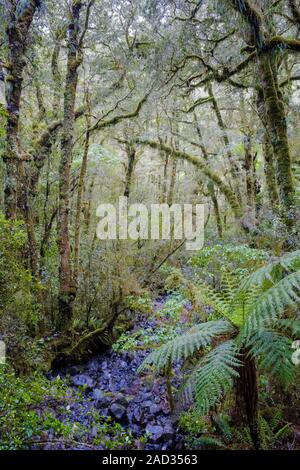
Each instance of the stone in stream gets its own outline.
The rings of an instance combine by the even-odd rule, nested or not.
[[[158,414],[163,411],[162,407],[156,404],[152,404],[149,408],[149,412],[151,415],[155,415]]]
[[[135,407],[132,412],[131,415],[130,419],[136,423],[141,423],[143,419],[143,412],[140,407]]]
[[[148,424],[146,427],[146,431],[150,434],[150,438],[151,442],[155,443],[168,441],[172,440],[174,436],[174,432],[171,426],[165,426],[165,427],[158,425]]]
[[[142,405],[144,408],[150,408],[153,404],[154,403],[150,400],[147,400],[143,402]]]
[[[81,370],[79,366],[70,366],[72,367],[68,368],[67,373],[71,376],[78,375],[81,371]]]
[[[159,442],[161,439],[163,435],[163,427],[158,425],[147,424],[146,428],[146,432],[149,433],[151,442]]]
[[[124,395],[122,394],[117,394],[113,397],[112,402],[115,404],[122,405],[120,406],[127,407],[128,405],[128,401]]]
[[[94,382],[92,378],[87,375],[83,374],[78,374],[72,377],[73,386],[74,385],[78,387],[81,386],[86,386],[86,388],[91,389],[93,388],[94,384]]]
[[[114,418],[118,421],[121,422],[125,422],[123,421],[127,420],[127,412],[125,407],[117,403],[113,403],[110,408],[110,412],[113,417]]]
[[[102,391],[102,396],[99,395],[101,394],[96,393],[97,396],[98,394],[98,398],[95,398],[94,396],[95,402],[95,408],[100,409],[107,409],[109,406],[112,400],[112,397],[109,396],[104,394]]]
[[[93,399],[97,401],[102,399],[104,395],[102,390],[96,388],[96,389],[93,390],[92,395]]]

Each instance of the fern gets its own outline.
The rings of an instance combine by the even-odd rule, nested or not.
[[[220,292],[215,292],[209,287],[201,286],[199,292],[203,300],[215,308],[215,316],[220,319],[197,325],[185,334],[174,339],[151,353],[145,360],[139,370],[140,372],[148,366],[153,366],[158,372],[166,369],[172,363],[194,356],[195,352],[202,348],[206,354],[202,356],[189,376],[183,388],[183,397],[186,402],[194,401],[197,409],[204,415],[232,388],[234,379],[239,377],[239,368],[243,366],[240,352],[248,350],[251,357],[263,369],[279,378],[284,384],[294,379],[295,367],[291,360],[291,340],[288,336],[288,331],[297,332],[300,328],[299,318],[282,318],[288,307],[292,315],[300,301],[300,250],[271,261],[268,265],[259,269],[242,282],[240,286],[236,286],[236,278],[232,280],[228,274],[223,277],[224,289]],[[214,338],[213,347],[205,352],[206,347],[211,345]]]
[[[250,347],[250,351],[253,357],[257,358],[260,365],[263,369],[280,379],[282,383],[288,383],[292,381],[295,375],[295,368],[291,360],[291,340],[276,331],[260,329],[251,338],[248,344]]]
[[[277,327],[286,332],[292,332],[290,333],[294,336],[299,336],[300,332],[300,319],[298,318],[294,318],[290,319],[279,319],[277,322]]]
[[[239,376],[237,368],[241,366],[241,363],[238,358],[238,354],[236,346],[233,339],[219,345],[206,355],[204,359],[200,362],[200,366],[197,370],[194,385],[194,394],[197,408],[201,413],[206,414],[222,395],[227,393],[231,389],[233,378]]]
[[[219,320],[217,321],[212,321],[197,325],[191,329],[185,334],[174,339],[165,344],[158,349],[153,351],[144,361],[138,370],[138,373],[142,372],[147,366],[154,365],[157,371],[161,371],[171,363],[177,362],[183,359],[193,356],[194,353],[201,348],[204,348],[211,344],[212,339],[218,336],[230,333],[232,332],[232,326],[225,320]]]
[[[293,252],[285,254],[284,256],[275,259],[266,265],[257,270],[253,273],[241,283],[240,290],[248,290],[250,286],[255,285],[263,286],[263,284],[268,282],[272,285],[280,273],[289,272],[293,271],[300,267],[300,250],[298,250]]]
[[[250,310],[246,325],[245,326],[246,336],[249,337],[257,328],[270,325],[279,318],[287,307],[292,307],[299,303],[300,299],[299,295],[300,291],[300,271],[297,271],[290,274],[282,279],[270,288],[265,291],[261,295],[252,306]]]
[[[273,447],[276,443],[289,436],[291,432],[291,423],[287,423],[282,426],[282,411],[277,409],[270,421],[268,421],[262,417],[259,418],[260,426],[260,432],[262,441],[262,445],[263,449],[269,449]]]
[[[190,450],[190,448],[203,449],[213,447],[213,448],[217,447],[218,448],[224,448],[226,447],[223,442],[213,437],[207,436],[202,436],[198,438],[189,439],[187,443]]]
[[[225,443],[229,443],[232,440],[233,434],[229,421],[228,416],[224,415],[221,414],[216,421],[216,425],[218,430],[221,434],[223,438]]]

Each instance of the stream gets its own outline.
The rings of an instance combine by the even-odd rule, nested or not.
[[[97,435],[97,430],[93,424],[93,415],[96,410],[102,417],[111,417],[112,421],[120,424],[125,431],[130,431],[135,442],[135,448],[143,448],[147,450],[154,450],[183,449],[183,440],[171,415],[164,378],[137,374],[137,370],[145,357],[149,352],[142,349],[131,352],[115,352],[110,350],[94,357],[84,364],[71,366],[54,373],[51,378],[59,376],[70,384],[68,391],[70,397],[79,390],[83,391],[82,399],[73,401],[71,398],[67,407],[52,406],[51,410],[58,419],[81,425],[87,428],[89,435],[85,437],[84,444],[79,442],[67,446],[68,449],[80,450],[88,448],[86,442],[94,442],[93,438]],[[155,328],[156,320],[138,317],[133,330]],[[61,449],[66,448],[64,442],[51,442],[52,435],[48,433],[45,439],[44,449]],[[161,299],[154,302],[154,309],[160,308],[166,299]],[[140,447],[140,439],[147,434],[147,442]],[[106,449],[105,444],[93,445],[94,449]],[[174,384],[178,383],[178,377],[174,377]]]

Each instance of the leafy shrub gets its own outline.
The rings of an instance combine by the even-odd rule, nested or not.
[[[129,309],[130,309],[134,311],[142,313],[151,313],[152,309],[152,300],[148,292],[144,292],[143,294],[139,296],[133,295],[127,296],[125,300],[125,302]]]
[[[8,221],[0,212],[0,339],[5,341],[7,348],[7,355],[13,359],[16,368],[22,372],[30,369],[32,365],[36,366],[41,356],[42,344],[36,341],[39,329],[43,322],[43,317],[40,313],[39,303],[37,302],[38,294],[42,288],[40,284],[34,279],[27,268],[23,265],[23,251],[26,247],[27,236],[22,221]]]
[[[154,315],[156,318],[173,320],[177,321],[179,318],[188,302],[180,292],[176,292],[171,294],[164,304],[163,307],[157,310]]]
[[[113,344],[112,349],[116,352],[122,352],[133,351],[139,349],[148,349],[149,347],[153,347],[157,345],[160,345],[176,337],[178,333],[178,331],[175,326],[169,325],[160,326],[144,329],[140,329],[136,331],[132,332],[128,332],[121,335],[117,341]]]
[[[186,433],[192,434],[196,436],[200,434],[200,433],[207,432],[209,427],[209,425],[207,421],[195,410],[191,410],[181,414],[179,420],[179,427]]]
[[[37,374],[31,377],[21,378],[16,376],[13,370],[9,367],[4,365],[0,367],[0,449],[19,449],[31,447],[29,443],[35,437],[40,435],[42,431],[49,429],[53,429],[56,434],[65,436],[69,433],[70,429],[69,425],[62,423],[48,413],[42,416],[38,412],[39,407],[44,400],[50,397],[56,399],[62,399],[65,395],[66,387],[62,381],[58,379],[51,382],[42,376]]]
[[[176,268],[171,268],[165,281],[165,288],[167,292],[170,292],[178,289],[182,286],[184,282],[184,278],[180,269]]]
[[[248,274],[260,266],[264,261],[268,260],[269,256],[267,252],[263,250],[255,249],[251,248],[246,245],[225,245],[217,244],[213,246],[208,246],[203,248],[189,260],[189,264],[197,269],[200,274],[211,278],[218,277],[218,273],[225,271],[233,272],[237,275],[241,270],[241,275],[246,275]]]
[[[34,295],[40,287],[32,277],[30,273],[24,266],[22,260],[22,251],[25,247],[27,238],[22,221],[7,221],[0,212],[0,314],[1,318],[5,314],[17,315],[19,320],[23,321],[28,328],[34,329],[38,321],[38,306]]]

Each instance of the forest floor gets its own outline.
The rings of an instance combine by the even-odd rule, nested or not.
[[[121,445],[131,442],[134,448],[139,449],[156,450],[179,449],[183,448],[183,436],[179,433],[171,413],[167,392],[166,381],[162,376],[154,380],[152,376],[139,376],[136,371],[149,351],[142,349],[128,352],[116,352],[110,350],[94,357],[84,364],[71,366],[51,373],[53,380],[58,376],[69,384],[66,396],[66,402],[50,402],[48,411],[60,421],[72,426],[77,439],[55,439],[52,430],[43,434],[37,447],[45,449],[105,449],[117,446],[116,442],[112,443],[110,439],[119,439]],[[140,316],[134,325],[132,332],[137,331],[141,328],[145,331],[155,329],[158,321]],[[167,298],[160,298],[154,302],[154,310],[162,308]],[[179,382],[180,376],[176,374],[172,381],[174,386]],[[99,424],[103,432],[99,439]],[[77,438],[80,433],[82,438]]]

